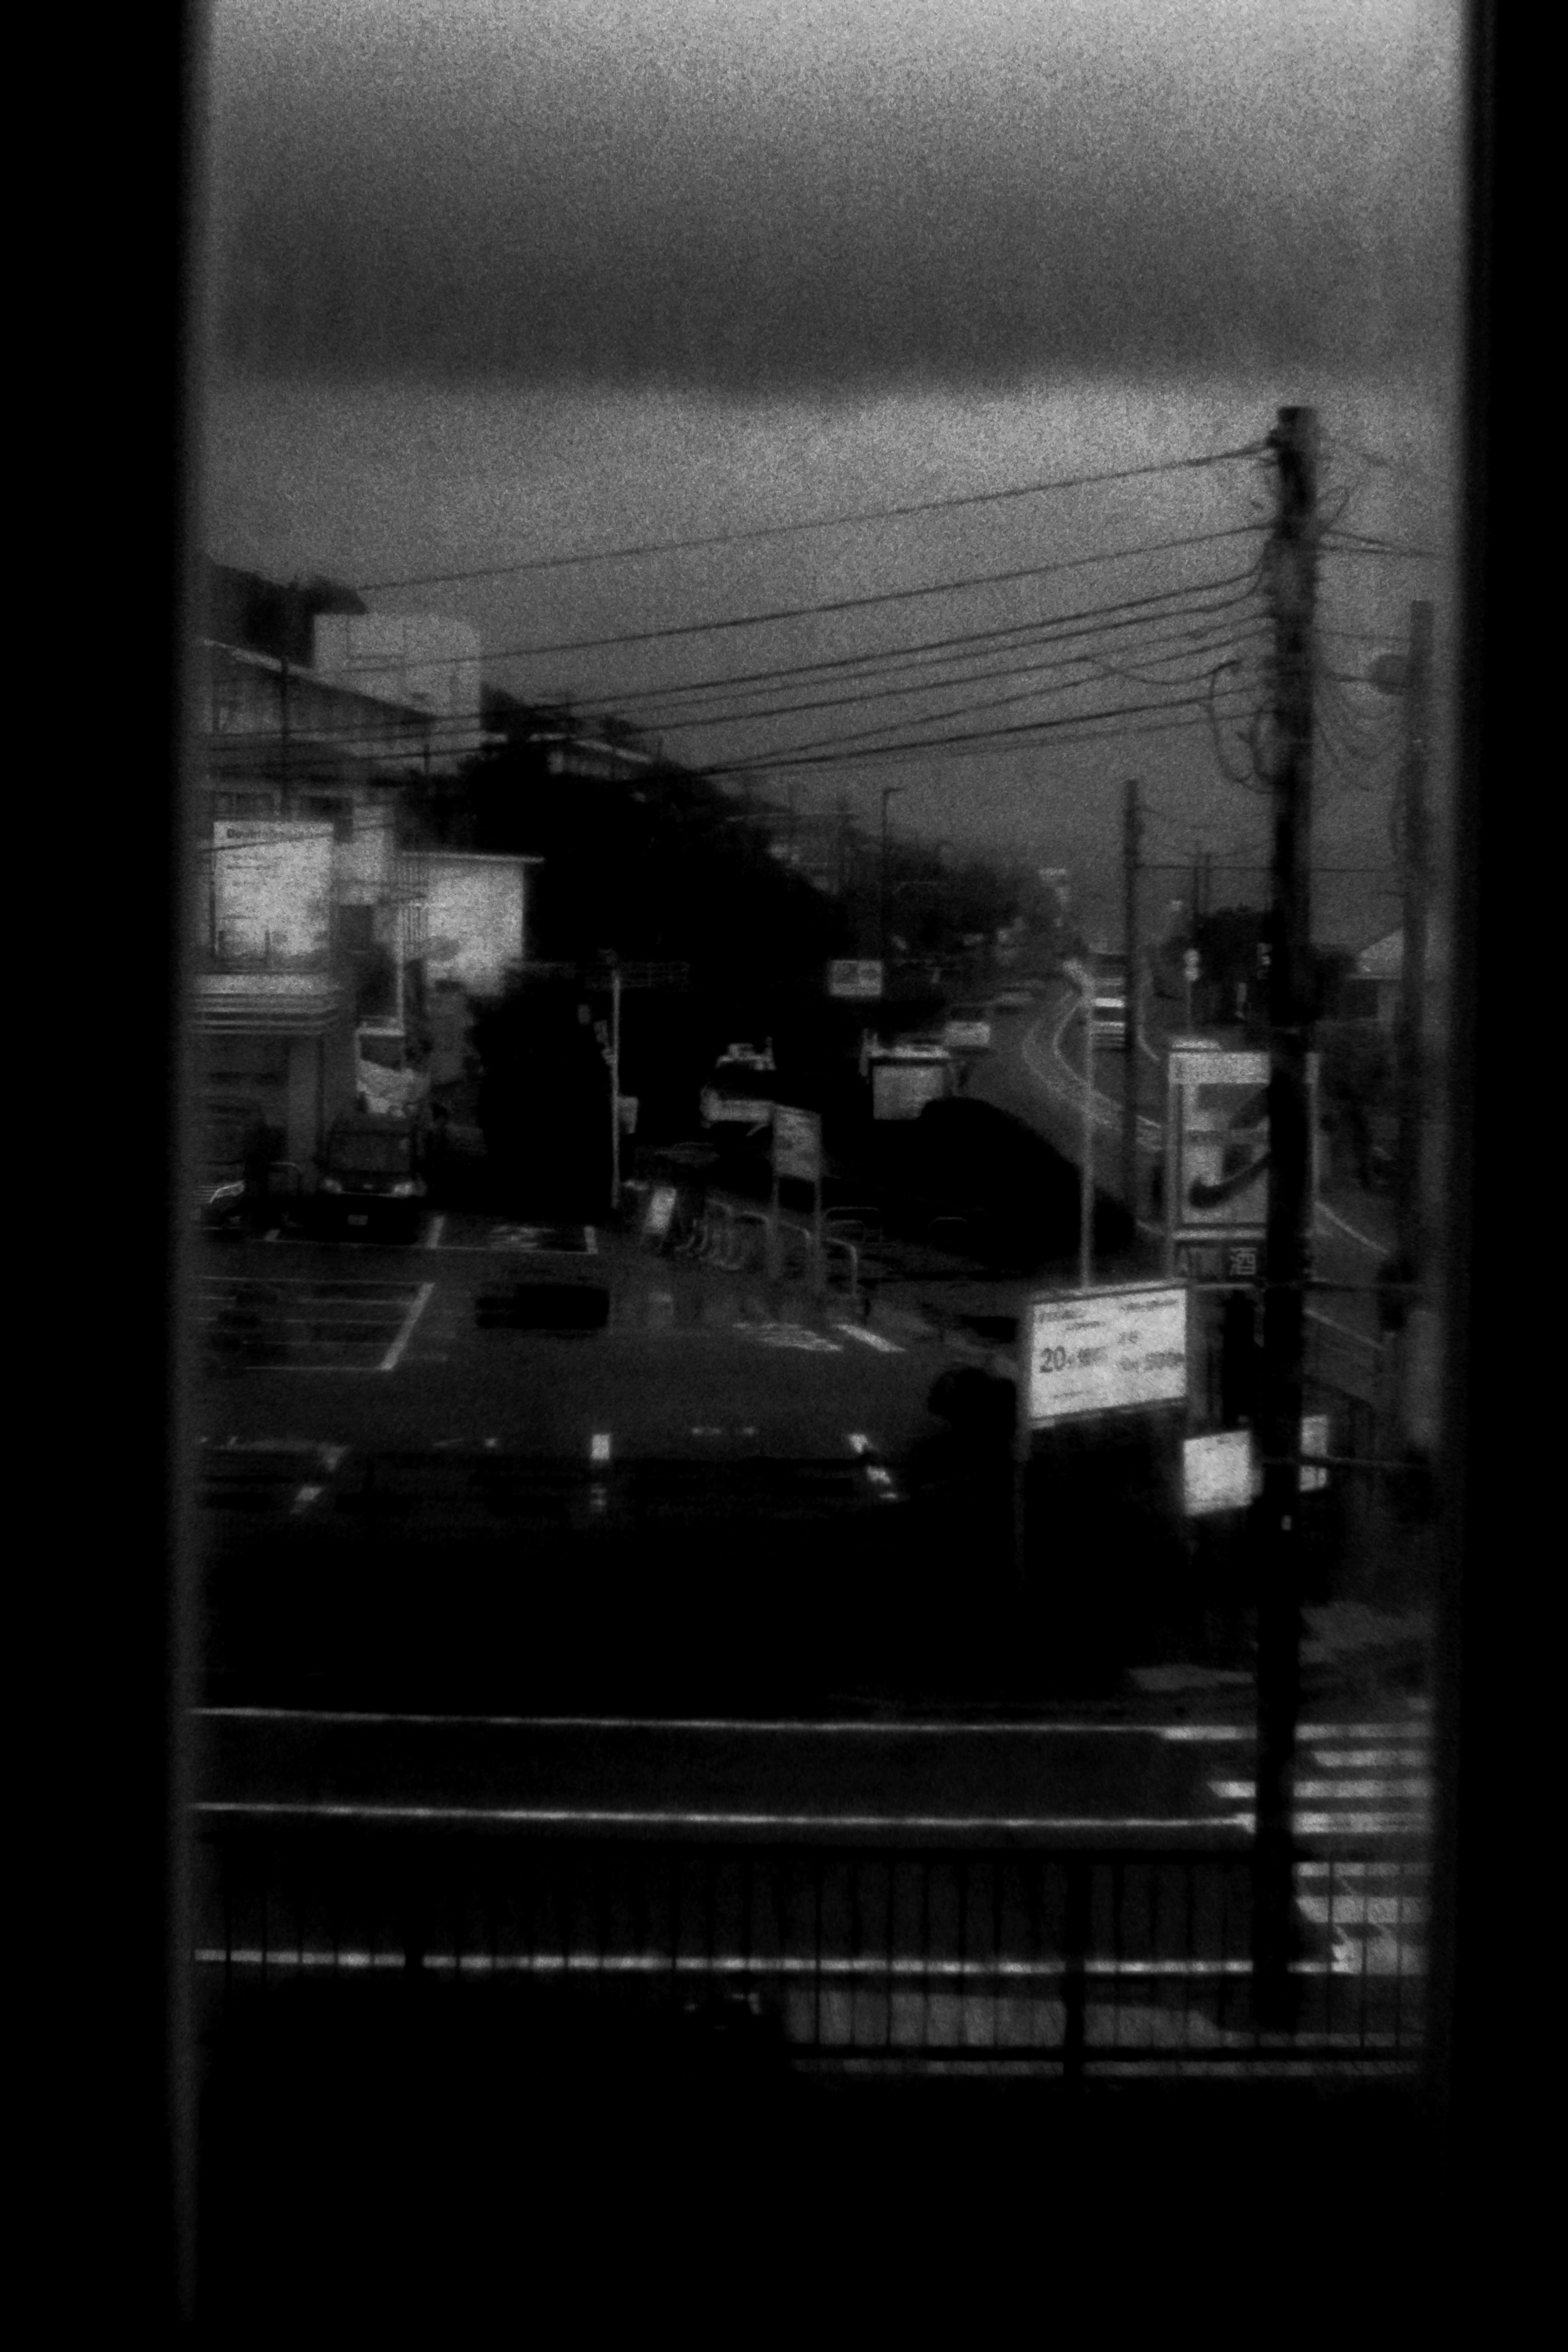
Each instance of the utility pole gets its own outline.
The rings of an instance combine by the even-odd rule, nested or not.
[[[1094,984],[1091,962],[1085,961],[1080,987],[1084,1035],[1084,1065],[1079,1213],[1079,1287],[1087,1292],[1092,1286],[1095,1192],[1095,1085]]]
[[[895,786],[882,787],[881,796],[879,919],[879,951],[883,965],[883,987],[886,993],[888,981],[889,928],[889,810],[891,798],[899,795],[904,788]]]
[[[1258,1593],[1258,1766],[1254,1859],[1253,1990],[1259,2023],[1287,2028],[1297,2011],[1291,1958],[1293,1916],[1293,1778],[1300,1685],[1301,1577],[1300,1478],[1305,1296],[1310,1264],[1311,1149],[1309,1068],[1311,975],[1310,867],[1313,734],[1312,689],[1318,534],[1315,413],[1304,407],[1281,408],[1269,440],[1277,467],[1278,508],[1266,572],[1273,621],[1273,896],[1268,992],[1269,1027],[1268,1165],[1260,1425],[1264,1489],[1257,1508]]]
[[[1124,888],[1124,943],[1126,955],[1125,1051],[1122,1098],[1121,1148],[1123,1188],[1128,1209],[1136,1224],[1140,1209],[1137,1092],[1140,1028],[1139,1013],[1140,992],[1138,910],[1139,859],[1142,829],[1137,779],[1126,783],[1123,837]]]
[[[1407,1281],[1419,1280],[1423,1259],[1420,1138],[1422,1118],[1427,908],[1429,901],[1430,827],[1426,798],[1433,608],[1428,601],[1412,603],[1405,683],[1406,726],[1401,795],[1404,862],[1404,896],[1397,1065],[1398,1144],[1397,1202],[1400,1251]]]
[[[620,1064],[622,975],[617,957],[611,968],[611,993],[612,1004],[609,1056],[612,1124],[610,1202],[612,1216],[618,1215],[621,1202],[621,1130]]]
[[[279,692],[279,761],[282,788],[280,798],[280,813],[286,816],[292,813],[291,786],[290,699],[290,662],[286,652],[280,658]]]

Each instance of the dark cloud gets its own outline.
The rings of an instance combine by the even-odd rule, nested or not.
[[[923,46],[901,47],[866,0],[860,41],[836,45],[811,7],[794,51],[743,7],[702,11],[650,0],[616,43],[581,34],[593,14],[546,6],[540,38],[503,37],[504,10],[272,12],[220,37],[216,158],[218,342],[231,362],[292,373],[679,385],[741,394],[910,382],[997,386],[1058,371],[1414,362],[1452,347],[1452,77],[1422,75],[1417,55],[1358,40],[1381,16],[1324,13],[1294,47],[1246,7],[1176,10],[1176,47],[1161,11],[992,8],[989,47],[956,10],[925,9]],[[1188,26],[1248,35],[1208,57]]]

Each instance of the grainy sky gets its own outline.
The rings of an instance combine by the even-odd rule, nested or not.
[[[1448,526],[1462,92],[1457,8],[1437,0],[216,0],[213,25],[207,541],[215,555],[263,570],[385,583],[955,497],[1257,445],[1284,402],[1316,405],[1329,442],[1324,501],[1338,529],[1442,551]],[[1223,777],[1201,706],[1173,704],[1226,661],[1220,714],[1256,702],[1261,606],[1244,579],[1268,515],[1269,477],[1255,458],[690,551],[373,591],[374,606],[457,613],[479,625],[498,680],[655,724],[680,757],[756,761],[760,791],[870,814],[886,782],[910,831],[1024,848],[1096,884],[1111,871],[1122,776],[1143,777],[1154,850],[1261,845],[1260,795]],[[1396,709],[1354,681],[1418,595],[1446,596],[1441,562],[1341,549],[1324,556],[1324,621],[1365,637],[1326,639],[1321,856],[1384,861]],[[563,653],[527,650],[1052,564],[1029,579],[706,634]],[[907,683],[920,672],[802,673],[802,667],[962,636],[921,694],[846,702],[849,687]],[[1152,623],[1072,643],[1096,667],[1069,673],[1053,621],[1170,592]],[[1150,702],[1180,724],[1117,719],[976,744],[996,728]],[[658,687],[776,672],[752,696],[637,702]],[[880,723],[889,742],[952,736],[955,749],[868,760],[864,730]],[[1377,928],[1370,899],[1337,926]]]

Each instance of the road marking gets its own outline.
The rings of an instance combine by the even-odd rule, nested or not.
[[[395,1369],[436,1287],[434,1282],[422,1284],[405,1316],[402,1328],[377,1368],[381,1372],[389,1373]]]
[[[989,1834],[1047,1832],[1197,1832],[1227,1829],[1252,1830],[1252,1815],[1191,1817],[1080,1816],[794,1812],[605,1809],[583,1807],[499,1807],[271,1801],[205,1801],[192,1808],[204,1817],[476,1822],[617,1829],[645,1827],[724,1831],[780,1830]]]
[[[845,1336],[880,1352],[898,1353],[905,1352],[903,1347],[862,1326],[836,1321],[832,1328]]]
[[[1305,1311],[1305,1319],[1334,1333],[1336,1337],[1352,1341],[1374,1354],[1381,1356],[1382,1349],[1381,1342],[1309,1307]]]
[[[733,1328],[738,1334],[751,1339],[763,1345],[807,1352],[844,1352],[840,1344],[803,1326],[782,1323],[763,1322],[754,1324],[738,1324]]]
[[[1297,1801],[1346,1798],[1373,1802],[1401,1798],[1427,1801],[1433,1793],[1433,1784],[1428,1778],[1407,1780],[1308,1780],[1295,1783],[1294,1795]],[[1256,1798],[1256,1783],[1237,1780],[1216,1780],[1210,1783],[1214,1794],[1230,1802]]]
[[[291,1512],[297,1514],[304,1510],[326,1490],[321,1486],[306,1484],[300,1488],[291,1506]]]
[[[1314,1762],[1323,1768],[1345,1770],[1375,1769],[1378,1765],[1397,1766],[1418,1769],[1428,1762],[1426,1750],[1419,1748],[1373,1748],[1349,1750],[1337,1755],[1331,1749],[1321,1748],[1312,1750]]]
[[[418,1962],[424,1970],[457,1974],[613,1975],[763,1978],[864,1978],[875,1982],[944,1980],[988,1984],[998,1979],[1045,1984],[1059,1982],[1067,1964],[1063,1958],[948,1958],[925,1953],[822,1955],[808,1953],[601,1951],[580,1950],[465,1953],[423,1952]],[[409,1965],[406,1952],[288,1946],[279,1948],[202,1946],[193,1954],[197,1965],[254,1968],[270,1970],[403,1970]],[[1099,1981],[1129,1979],[1192,1980],[1247,1978],[1253,1969],[1249,1958],[1206,1959],[1190,1956],[1148,1960],[1089,1956],[1083,1962],[1084,1975]],[[1373,2036],[1313,2036],[1358,2049],[1372,2045]],[[1324,1962],[1293,1962],[1294,1974],[1321,1977],[1330,1971]],[[1035,2053],[1027,2044],[1013,2053],[1024,2058]]]
[[[612,1456],[611,1433],[595,1433],[591,1436],[590,1459],[592,1463],[608,1463]]]
[[[431,1248],[440,1247],[447,1220],[446,1213],[438,1213],[429,1225],[423,1245]]]
[[[235,1706],[195,1708],[191,1714],[199,1720],[388,1726],[484,1727],[493,1729],[623,1731],[845,1738],[900,1738],[1037,1737],[1123,1735],[1184,1739],[1192,1736],[1194,1727],[1123,1722],[1082,1722],[982,1719],[978,1721],[850,1718],[811,1722],[799,1719],[680,1718],[572,1716],[531,1717],[432,1714]],[[1215,1740],[1252,1738],[1250,1727],[1209,1726],[1205,1736]]]
[[[1317,1213],[1320,1218],[1335,1226],[1353,1242],[1381,1258],[1391,1255],[1390,1247],[1356,1228],[1327,1204],[1321,1202],[1317,1204]]]

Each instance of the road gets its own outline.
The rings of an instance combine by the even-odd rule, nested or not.
[[[1322,1286],[1308,1310],[1316,1350],[1314,1368],[1328,1385],[1373,1403],[1381,1396],[1382,1335],[1373,1281],[1378,1266],[1394,1253],[1395,1239],[1391,1204],[1383,1197],[1333,1182],[1317,1202],[1313,1228],[1315,1280]],[[1076,1165],[1082,1160],[1085,1101],[1081,1031],[1076,992],[1060,982],[1031,1011],[1000,1014],[994,1024],[994,1051],[975,1065],[965,1091],[1024,1120]],[[1146,988],[1137,1069],[1139,1161],[1147,1172],[1164,1156],[1164,1045],[1176,1026],[1173,1009]],[[1101,1050],[1096,1055],[1093,1110],[1096,1189],[1119,1200],[1122,1197],[1121,1120],[1128,1065],[1125,1052]],[[1153,1243],[1161,1229],[1150,1222],[1144,1234]]]
[[[858,1435],[880,1451],[922,1406],[931,1374],[900,1343],[869,1334],[841,1304],[815,1318],[802,1296],[644,1255],[624,1236],[584,1227],[545,1232],[468,1213],[433,1216],[415,1246],[315,1245],[298,1240],[209,1243],[198,1268],[198,1307],[210,1368],[198,1404],[198,1433],[213,1447],[263,1439],[361,1447],[491,1447],[543,1457],[587,1460],[595,1447],[662,1454],[715,1443],[780,1454],[845,1454]],[[521,1281],[605,1287],[609,1318],[604,1330],[527,1330],[505,1321],[505,1296]],[[734,1399],[766,1362],[765,1411],[740,1414]]]
[[[209,1509],[207,1703],[198,1709],[196,1935],[204,1981],[359,1980],[381,1969],[635,1986],[668,1973],[702,1990],[750,1988],[793,2049],[1058,2047],[1068,1855],[1089,1866],[1089,2035],[1148,2053],[1172,2034],[1238,2048],[1254,1770],[1251,1694],[1244,1674],[1211,1679],[1184,1710],[1133,1688],[1129,1665],[1161,1654],[1169,1628],[1132,1622],[1120,1559],[1096,1564],[1097,1619],[1068,1636],[1058,1603],[1080,1599],[1081,1575],[1016,1589],[1005,1541],[986,1559],[974,1491],[919,1485],[938,1350],[744,1276],[664,1261],[620,1233],[536,1231],[451,1213],[405,1249],[268,1241],[211,1245],[202,1263],[203,1314],[212,1362],[199,1427]],[[1318,1705],[1301,1734],[1296,1910],[1317,2035],[1360,2034],[1384,1993],[1413,2018],[1422,1965],[1422,1854],[1428,1806],[1426,1710],[1394,1702]],[[603,1328],[523,1328],[501,1312],[519,1280],[604,1291]]]

